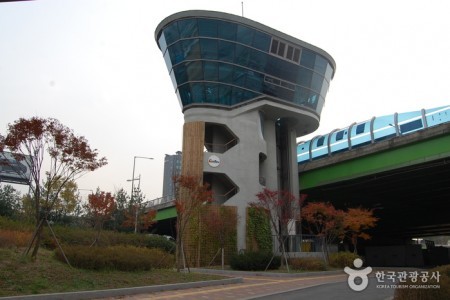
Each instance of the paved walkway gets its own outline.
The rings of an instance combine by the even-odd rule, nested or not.
[[[271,273],[273,274],[263,275],[247,273],[243,273],[245,276],[238,276],[243,278],[242,283],[229,284],[225,285],[184,289],[125,296],[109,298],[107,299],[122,299],[133,300],[156,299],[206,299],[251,299],[274,294],[278,292],[296,290],[303,288],[316,286],[327,283],[338,282],[343,282],[347,280],[346,274],[340,273],[333,273],[325,272],[315,276],[314,273],[304,274],[284,274],[286,275]]]

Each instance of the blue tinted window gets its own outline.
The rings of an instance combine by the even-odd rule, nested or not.
[[[253,43],[252,41],[252,46],[265,52],[268,52],[269,50],[271,40],[270,36],[261,32],[257,31],[255,31],[254,34]]]
[[[317,147],[323,146],[325,138],[323,135],[322,137],[320,137],[317,141]]]
[[[219,81],[222,82],[226,83],[230,83],[232,82],[233,74],[233,67],[232,65],[220,63],[219,66]]]
[[[303,48],[302,51],[300,63],[302,65],[309,68],[314,69],[315,63],[316,54],[311,51],[307,49]]]
[[[312,89],[320,93],[322,86],[322,85],[324,78],[320,75],[316,73],[313,73],[311,85],[311,89]]]
[[[237,42],[239,42],[247,45],[251,45],[252,43],[253,38],[254,30],[251,29],[247,27],[241,25],[237,25],[237,39],[236,37]]]
[[[422,128],[423,126],[422,120],[420,119],[400,125],[400,131],[401,133],[405,133],[411,131]]]
[[[307,89],[297,86],[295,91],[294,102],[299,105],[303,105],[307,104],[310,92]]]
[[[220,61],[233,62],[234,58],[234,52],[235,47],[233,43],[219,40],[218,50],[219,56]]]
[[[208,19],[198,19],[198,26],[199,36],[212,37],[217,37],[218,33],[217,32],[217,22],[216,20]]]
[[[365,128],[365,123],[364,123],[357,125],[356,130],[356,134],[360,134],[364,132]]]
[[[177,22],[174,22],[166,28],[163,30],[167,44],[168,45],[172,44],[173,43],[179,39],[179,35],[177,26]]]
[[[192,103],[192,98],[189,84],[184,84],[186,85],[179,86],[178,89],[179,94],[183,105],[184,106],[188,105]]]
[[[185,64],[180,64],[174,68],[175,77],[177,81],[177,84],[180,85],[186,82],[187,82],[188,78],[187,79]]]
[[[312,71],[304,68],[300,68],[298,75],[297,83],[302,86],[307,87],[311,86],[312,81],[313,73]]]
[[[250,53],[250,48],[240,45],[236,45],[235,52],[235,63],[245,66],[247,66],[249,61],[251,52]]]
[[[344,131],[340,131],[336,133],[336,141],[342,140],[344,135]]]
[[[210,81],[218,81],[218,63],[216,62],[204,62],[204,76],[205,80]]]
[[[158,43],[160,47],[162,53],[165,53],[167,46],[167,45],[164,34],[161,34],[160,39],[159,37]]]
[[[267,54],[257,50],[253,49],[250,50],[250,55],[248,65],[248,67],[258,71],[263,71],[266,63]]]
[[[256,72],[250,71],[249,70],[247,74],[246,87],[248,88],[255,91],[261,92],[262,91],[263,79],[264,81],[263,75],[260,74]]]
[[[201,61],[195,61],[191,62],[187,62],[186,65],[186,71],[187,77],[189,81],[203,80],[203,76],[202,63]]]
[[[168,49],[168,51],[170,55],[170,59],[172,63],[172,65],[175,65],[185,60],[185,54],[183,48],[182,43],[178,42],[178,43],[171,45]]]
[[[178,27],[180,35],[180,38],[187,38],[199,36],[198,35],[197,19],[185,19],[183,20],[178,21]]]
[[[236,40],[236,36],[237,26],[235,23],[231,23],[222,21],[218,21],[218,36],[219,38],[228,40],[235,41]]]
[[[233,75],[233,84],[240,86],[244,86],[246,77],[246,70],[235,66],[234,68]]]
[[[200,39],[201,55],[202,59],[212,59],[216,60],[217,59],[218,49],[217,40],[213,39]]]
[[[206,83],[204,84],[205,88],[205,102],[210,103],[218,103],[218,85],[216,84],[210,83]]]
[[[219,88],[219,98],[220,104],[226,105],[230,105],[231,104],[232,88],[231,86],[225,85],[220,85]]]
[[[328,64],[327,60],[325,60],[322,56],[318,55],[316,55],[315,65],[314,67],[315,71],[319,72],[320,74],[325,75],[327,66]]]
[[[201,57],[199,41],[198,39],[188,39],[190,40],[185,40],[181,41],[183,52],[186,57],[184,58],[187,59],[200,59]]]
[[[204,92],[204,85],[201,83],[194,83],[190,84],[191,88],[192,98],[194,102],[200,103],[204,102],[203,100],[205,99]]]

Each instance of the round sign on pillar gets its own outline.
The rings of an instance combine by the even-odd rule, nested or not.
[[[208,159],[208,165],[214,168],[219,167],[221,162],[220,163],[220,159],[219,157],[215,155],[211,155]]]

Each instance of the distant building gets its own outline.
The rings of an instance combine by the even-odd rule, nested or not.
[[[162,197],[172,196],[176,195],[175,194],[175,186],[173,182],[173,177],[181,175],[181,170],[182,152],[178,150],[175,155],[171,155],[167,154],[165,155],[164,166],[163,190]]]

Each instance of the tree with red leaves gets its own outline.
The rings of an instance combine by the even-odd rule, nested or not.
[[[283,235],[287,236],[288,231],[292,229],[287,225],[293,226],[292,220],[296,220],[299,216],[294,215],[295,208],[298,202],[298,199],[288,191],[274,191],[264,187],[263,191],[256,194],[257,202],[250,203],[250,206],[261,209],[263,209],[268,212],[269,219],[273,230],[278,240],[287,270],[289,270],[285,246],[285,240],[283,239]]]
[[[317,202],[310,202],[301,208],[301,216],[304,221],[306,221],[309,231],[313,234],[323,238],[322,247],[322,251],[327,262],[329,261],[328,256],[328,246],[337,238],[342,238],[345,234],[343,225],[344,213],[342,210],[337,210],[331,203]]]
[[[84,205],[88,215],[93,222],[94,227],[97,232],[97,234],[91,246],[97,243],[104,223],[111,218],[112,215],[116,208],[116,203],[114,198],[110,192],[106,193],[97,189],[97,193],[88,195],[88,203]]]
[[[343,228],[344,226],[346,236],[349,238],[353,246],[353,251],[356,255],[357,251],[357,242],[359,237],[365,240],[372,238],[368,233],[364,232],[369,229],[375,227],[378,220],[373,214],[373,210],[359,207],[360,208],[348,208],[344,215],[343,222]]]
[[[183,247],[183,242],[185,238],[185,234],[192,216],[196,213],[198,213],[202,205],[212,202],[212,192],[209,188],[209,183],[203,183],[201,179],[194,176],[189,176],[181,175],[173,178],[175,184],[177,189],[177,198],[175,201],[175,206],[177,213],[177,219],[176,258],[177,271],[179,272],[186,262]]]
[[[55,119],[51,118],[46,119],[37,117],[33,117],[29,119],[21,118],[8,126],[8,132],[6,136],[0,135],[0,152],[7,150],[13,153],[14,158],[28,166],[31,174],[31,181],[30,188],[33,194],[33,201],[35,210],[36,230],[26,254],[35,241],[32,257],[35,258],[40,246],[42,226],[47,220],[49,213],[53,210],[59,194],[67,183],[75,180],[89,171],[93,171],[107,164],[106,158],[98,158],[97,150],[90,148],[86,139],[82,136],[76,136],[73,131]],[[45,165],[49,168],[44,172],[45,180],[41,178],[44,159],[50,159]],[[45,181],[46,190],[53,192],[44,194],[43,181]]]

